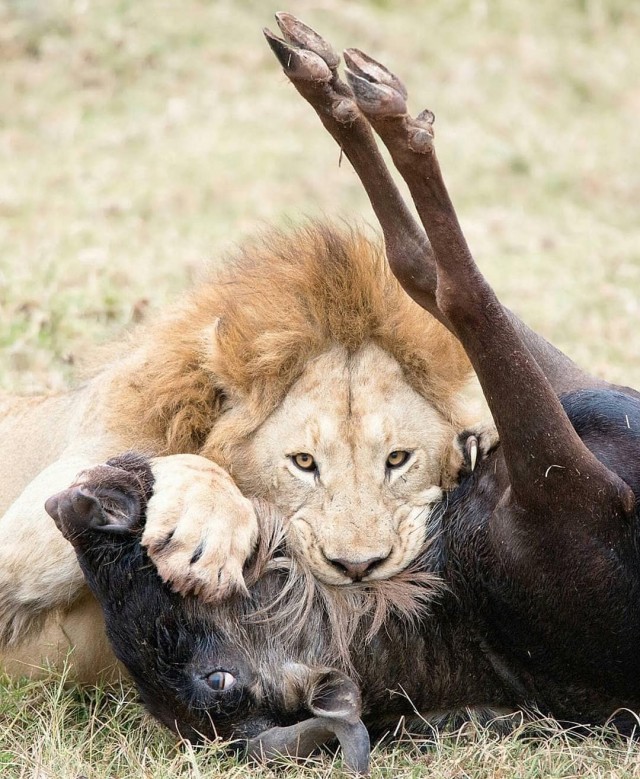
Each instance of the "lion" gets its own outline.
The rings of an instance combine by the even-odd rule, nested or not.
[[[358,230],[313,223],[288,233],[273,231],[241,248],[221,269],[153,323],[136,329],[85,383],[65,394],[34,398],[9,398],[0,402],[0,440],[4,465],[0,479],[0,660],[7,673],[36,675],[43,666],[59,667],[72,648],[72,676],[83,682],[111,672],[113,661],[96,604],[88,592],[71,546],[61,535],[44,509],[45,499],[83,477],[80,472],[128,449],[152,455],[155,481],[143,542],[160,574],[177,592],[197,594],[212,601],[244,588],[242,571],[256,544],[257,524],[252,498],[267,500],[285,517],[291,542],[316,577],[331,586],[388,579],[407,567],[420,551],[430,511],[456,479],[463,457],[458,435],[471,424],[467,391],[472,370],[457,340],[404,293],[387,268],[382,244]]]

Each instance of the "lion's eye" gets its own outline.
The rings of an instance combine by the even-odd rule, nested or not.
[[[305,453],[298,453],[291,456],[293,463],[300,469],[304,471],[313,471],[317,470],[317,466],[315,460],[312,455]]]
[[[225,691],[236,685],[236,678],[231,674],[225,671],[219,670],[208,675],[205,679],[210,688],[215,691]]]
[[[409,458],[411,453],[405,450],[396,450],[391,452],[386,461],[386,467],[392,469],[397,468],[403,465],[407,462]]]

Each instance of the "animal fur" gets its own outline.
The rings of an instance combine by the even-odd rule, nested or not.
[[[248,399],[251,413],[235,430],[225,430],[230,439],[250,435],[278,405],[311,360],[337,345],[352,353],[371,341],[398,360],[408,383],[459,428],[469,419],[459,394],[470,378],[470,366],[456,339],[405,294],[389,270],[380,241],[369,239],[361,231],[313,222],[292,233],[272,231],[240,249],[213,278],[191,292],[165,320],[135,334],[135,354],[123,363],[120,359],[114,367],[118,390],[109,405],[108,428],[154,443],[155,454],[191,452],[209,455],[207,440],[219,416],[239,398]]]
[[[441,420],[433,437],[416,427],[415,435],[434,451],[425,487],[450,480],[460,464],[460,453],[451,449],[455,434],[469,423],[464,389],[470,377],[469,363],[455,338],[405,295],[385,264],[382,245],[355,230],[313,223],[289,233],[272,231],[238,250],[217,273],[188,294],[156,322],[139,328],[110,350],[110,357],[81,387],[66,395],[8,401],[0,406],[0,441],[5,467],[0,477],[0,618],[0,663],[12,674],[37,673],[42,662],[56,666],[73,650],[79,677],[88,682],[112,662],[95,606],[91,604],[71,548],[58,534],[42,508],[47,498],[72,483],[78,472],[134,447],[166,463],[170,455],[199,454],[231,473],[248,496],[278,501],[280,487],[261,483],[247,448],[313,361],[335,353],[341,359],[367,352],[373,382],[380,373],[378,359],[397,366],[398,374],[386,378],[392,391],[403,383]],[[233,535],[229,517],[248,516],[244,498],[220,468],[210,480],[212,485],[224,484],[226,499],[215,485],[205,492],[200,512],[192,510],[188,529],[173,533],[181,517],[149,511],[146,543],[162,575],[176,583],[186,567],[185,587],[201,587],[205,578],[215,579],[217,539]],[[398,569],[418,551],[429,510],[401,496],[393,500],[413,505],[411,517],[387,523],[386,534],[413,533],[413,547],[393,563]],[[346,547],[370,544],[376,535],[374,518],[387,512],[372,504],[361,511],[363,530],[343,541]],[[229,577],[229,588],[241,586],[242,563],[251,550],[251,529],[248,525],[242,544],[218,552],[233,563],[240,583]],[[358,514],[357,497],[374,495],[366,476],[355,490],[347,481],[342,487]],[[339,541],[344,515],[330,516],[323,507],[316,512]],[[324,561],[320,542],[301,539],[300,547]],[[192,549],[166,545],[167,537],[193,539]],[[315,391],[329,400],[337,387],[321,383]],[[218,509],[216,521],[207,519],[210,505]],[[209,522],[208,536],[197,523]],[[351,470],[348,462],[340,466],[345,475]],[[175,508],[171,493],[164,504]]]

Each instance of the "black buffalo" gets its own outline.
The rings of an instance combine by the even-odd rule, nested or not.
[[[534,708],[562,720],[592,725],[611,720],[624,732],[634,728],[640,702],[640,567],[638,499],[640,488],[640,394],[590,377],[503,307],[473,261],[442,179],[433,144],[433,115],[427,111],[414,120],[406,112],[406,91],[396,76],[357,50],[346,51],[348,85],[337,74],[338,57],[319,36],[286,13],[277,17],[285,40],[266,34],[289,79],[314,109],[352,163],[366,189],[383,230],[390,266],[408,293],[458,336],[475,368],[500,435],[500,445],[465,475],[424,531],[427,538],[413,586],[405,578],[397,587],[423,606],[407,615],[401,608],[386,610],[383,623],[371,612],[350,631],[343,595],[295,583],[295,564],[274,538],[275,520],[263,511],[263,547],[255,566],[251,596],[214,608],[173,595],[157,576],[138,543],[145,502],[152,490],[146,462],[126,457],[95,473],[95,479],[52,498],[48,508],[74,546],[91,588],[103,606],[109,634],[117,654],[131,672],[149,709],[162,721],[189,737],[218,735],[242,740],[252,754],[286,751],[304,754],[336,734],[353,769],[366,769],[367,741],[362,722],[376,731],[404,716],[470,706]],[[424,231],[407,210],[377,149],[371,127],[380,136],[411,191]],[[420,593],[420,583],[429,575],[443,584]]]

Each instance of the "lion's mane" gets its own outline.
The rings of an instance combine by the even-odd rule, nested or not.
[[[369,238],[360,230],[313,222],[291,231],[269,231],[237,251],[205,282],[199,285],[159,322],[136,332],[135,341],[126,347],[127,356],[113,362],[107,370],[113,380],[108,427],[126,438],[127,431],[135,431],[135,447],[149,445],[157,455],[184,452],[205,453],[208,435],[224,412],[241,400],[249,410],[228,434],[237,439],[251,434],[278,405],[311,360],[336,345],[353,352],[372,341],[397,359],[409,384],[456,425],[464,413],[459,394],[470,375],[470,365],[456,338],[406,295],[388,269],[381,241]]]

